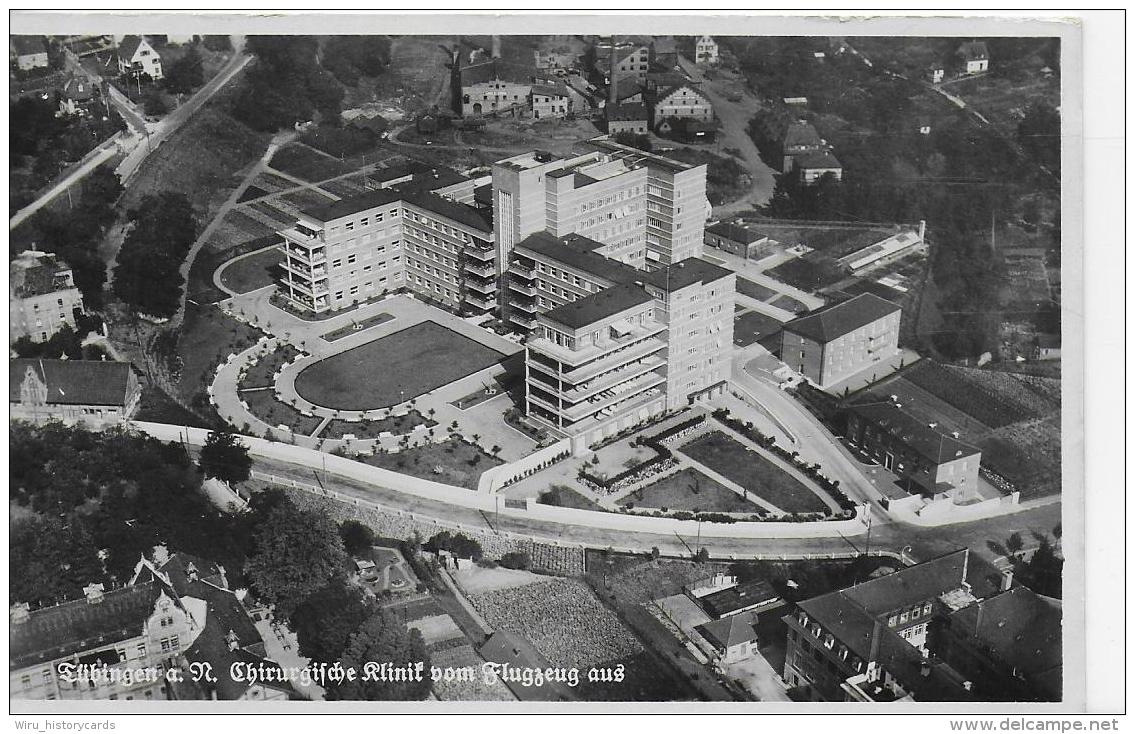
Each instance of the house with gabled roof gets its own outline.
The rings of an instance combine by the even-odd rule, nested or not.
[[[39,424],[55,420],[71,423],[80,422],[94,428],[128,421],[137,410],[141,395],[141,387],[130,363],[122,362],[83,360],[39,359],[10,359],[9,372],[9,404],[10,418]]]
[[[25,35],[10,35],[10,59],[13,65],[21,71],[29,71],[33,69],[47,67],[49,63],[48,49],[43,36]]]
[[[881,361],[899,352],[898,338],[902,307],[873,294],[864,293],[850,299],[826,306],[786,323],[782,331],[781,360],[793,370],[820,387],[825,388],[873,367]]]
[[[965,74],[980,74],[988,71],[990,58],[987,44],[983,41],[973,40],[962,44],[959,48],[958,55],[964,65]]]
[[[461,91],[454,111],[463,116],[478,116],[520,111],[527,108],[534,81],[532,68],[494,58],[489,60],[454,70],[454,86]]]
[[[118,66],[121,74],[132,77],[148,75],[154,82],[163,78],[162,64],[161,57],[144,36],[134,35],[128,35],[123,37],[118,47]]]
[[[695,47],[695,59],[696,63],[701,64],[713,65],[718,62],[719,54],[719,47],[715,40],[709,35],[702,35],[696,40]]]
[[[37,343],[45,342],[65,326],[75,329],[75,313],[83,308],[82,294],[75,285],[72,268],[54,254],[37,250],[33,248],[20,253],[9,262],[10,320],[9,324],[10,342],[26,337]]]
[[[712,102],[694,86],[689,84],[681,84],[671,87],[659,88],[650,95],[650,102],[653,127],[657,130],[663,122],[670,121],[672,125],[675,120],[711,123],[715,120]]]

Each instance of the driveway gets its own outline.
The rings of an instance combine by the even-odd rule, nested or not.
[[[724,92],[724,87],[730,83],[729,79],[708,80],[702,70],[686,57],[679,57],[680,66],[693,81],[700,83],[700,89],[711,101],[722,126],[719,132],[721,147],[728,147],[740,151],[744,166],[752,178],[751,188],[747,194],[738,200],[713,208],[715,217],[725,217],[740,211],[746,211],[766,203],[771,197],[775,186],[774,171],[765,164],[747,131],[749,122],[761,106],[760,101],[746,89],[733,102]],[[744,87],[742,81],[735,81],[735,86]]]

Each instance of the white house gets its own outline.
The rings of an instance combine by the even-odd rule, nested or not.
[[[120,73],[133,76],[141,74],[146,74],[156,81],[163,78],[161,57],[143,36],[126,35],[120,43],[118,50],[118,63]]]
[[[962,44],[958,52],[965,66],[965,74],[971,74],[985,73],[989,68],[989,53],[986,43],[982,41],[972,41]]]
[[[719,52],[718,45],[709,35],[702,35],[697,39],[695,50],[695,59],[697,64],[708,64],[712,65],[718,63],[718,56]]]

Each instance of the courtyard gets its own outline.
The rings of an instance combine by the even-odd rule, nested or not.
[[[478,372],[502,361],[505,355],[432,321],[425,321],[319,361],[300,372],[295,381],[296,393],[315,405],[338,410],[369,410],[393,406]]]

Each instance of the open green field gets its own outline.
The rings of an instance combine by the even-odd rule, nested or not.
[[[659,481],[641,488],[625,496],[617,502],[621,506],[640,508],[663,508],[674,511],[711,512],[738,512],[757,513],[759,507],[727,487],[714,480],[696,469],[686,468]]]
[[[221,273],[221,282],[236,293],[247,293],[270,285],[274,282],[284,257],[282,250],[278,247],[273,246],[258,253],[247,256],[225,265]]]
[[[748,448],[722,432],[712,432],[699,437],[678,449],[684,454],[726,477],[749,491],[788,513],[803,513],[828,512],[827,505],[809,488],[777,466],[759,452]]]
[[[757,311],[746,311],[735,316],[734,325],[734,344],[741,347],[748,346],[759,340],[765,339],[781,331],[783,324],[778,320]]]
[[[248,405],[249,412],[271,426],[276,433],[276,426],[285,425],[295,433],[301,435],[310,435],[319,425],[323,419],[317,416],[306,416],[291,406],[279,401],[272,389],[244,390],[239,393],[240,398]]]
[[[274,154],[269,164],[273,169],[310,182],[315,182],[348,173],[352,170],[340,161],[310,147],[299,143],[293,143],[283,147]]]
[[[433,481],[464,487],[475,491],[481,475],[487,470],[503,463],[477,447],[455,438],[451,438],[442,443],[431,443],[393,453],[376,454],[361,459],[366,463],[393,471]]]
[[[323,360],[303,370],[296,378],[295,386],[298,393],[314,404],[336,409],[365,410],[392,406],[484,369],[503,360],[502,354],[432,321],[426,321]]]

